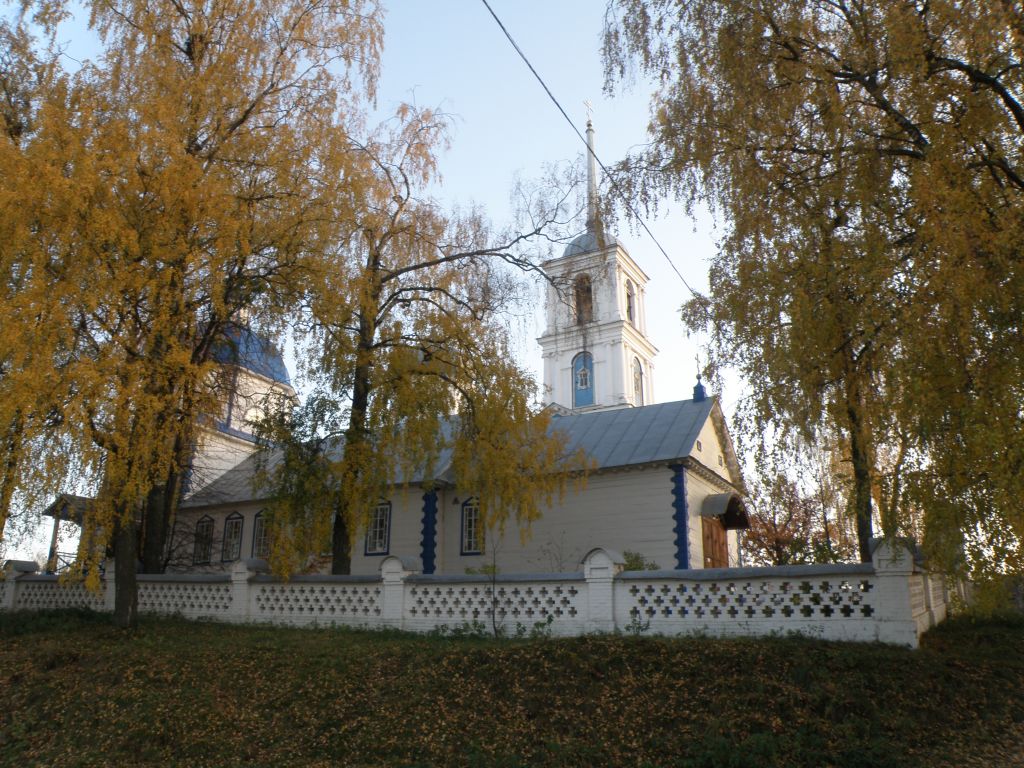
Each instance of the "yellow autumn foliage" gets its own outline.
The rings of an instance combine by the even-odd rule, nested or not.
[[[853,466],[853,488],[862,555],[872,530],[872,493],[884,492],[883,523],[889,532],[900,527],[897,516],[921,513],[926,547],[936,561],[953,570],[1021,570],[1024,518],[1019,500],[1024,488],[1024,333],[1024,274],[1019,245],[1024,234],[1024,81],[1021,70],[1024,17],[1018,4],[980,0],[922,2],[882,0],[616,0],[607,29],[605,51],[610,83],[637,67],[659,80],[650,125],[653,144],[628,167],[636,196],[652,205],[665,194],[709,203],[728,224],[712,267],[710,294],[687,304],[688,320],[711,328],[716,365],[736,368],[753,388],[747,416],[756,429],[779,428],[812,438],[818,428],[838,431]]]

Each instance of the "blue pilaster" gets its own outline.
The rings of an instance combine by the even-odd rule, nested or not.
[[[432,574],[435,570],[436,545],[437,507],[437,491],[431,490],[423,494],[421,554],[422,569],[424,574]]]
[[[676,569],[689,569],[688,524],[688,507],[686,497],[685,471],[684,464],[671,464],[673,489],[674,526],[676,555]]]

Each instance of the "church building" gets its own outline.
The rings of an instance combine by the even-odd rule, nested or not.
[[[523,533],[511,521],[504,532],[485,529],[471,488],[456,488],[443,456],[433,477],[415,477],[377,504],[352,548],[352,574],[376,574],[384,556],[396,554],[424,573],[457,574],[495,567],[502,573],[576,572],[583,557],[594,548],[634,553],[661,569],[719,568],[742,564],[737,531],[748,526],[742,477],[719,402],[698,381],[691,400],[656,404],[654,382],[656,349],[647,335],[644,292],[649,279],[616,238],[605,233],[598,214],[593,128],[588,122],[588,214],[586,231],[568,244],[562,255],[542,264],[548,278],[545,330],[538,340],[544,360],[545,403],[553,412],[551,429],[563,431],[570,450],[583,448],[593,467],[582,490],[571,489]],[[279,352],[252,339],[228,365],[242,384],[238,408],[229,408],[224,420],[208,433],[196,459],[196,472],[179,516],[179,529],[189,532],[174,563],[187,570],[227,569],[238,559],[267,557],[268,545],[262,512],[266,502],[254,489],[256,445],[244,414],[269,391],[288,399],[295,397]]]

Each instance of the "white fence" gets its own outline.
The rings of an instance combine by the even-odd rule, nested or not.
[[[943,578],[916,568],[911,552],[882,542],[870,564],[674,571],[622,571],[621,556],[599,548],[586,555],[580,573],[512,575],[423,575],[395,556],[383,559],[379,577],[301,576],[285,581],[267,575],[256,561],[237,563],[229,575],[138,575],[140,612],[226,621],[403,629],[416,632],[474,627],[515,635],[536,630],[562,636],[619,631],[667,635],[701,634],[731,636],[797,633],[826,639],[883,642],[916,647],[921,633],[945,618],[947,599]],[[0,610],[34,610],[81,607],[110,611],[113,607],[113,566],[110,562],[100,593],[90,593],[79,584],[61,582],[58,577],[28,572],[24,564],[8,564],[0,584]]]

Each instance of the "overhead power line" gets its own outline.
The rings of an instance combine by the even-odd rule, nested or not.
[[[616,182],[609,170],[593,150],[589,146],[585,138],[522,50],[491,6],[488,0],[481,0],[512,46],[537,80],[566,121],[608,178],[612,188],[635,219],[655,244],[661,252],[688,291],[695,296],[699,295],[688,283],[667,252],[652,232],[627,195]]]

